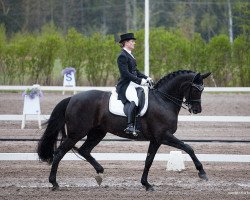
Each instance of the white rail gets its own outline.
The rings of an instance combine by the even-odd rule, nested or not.
[[[179,121],[190,122],[240,122],[249,123],[250,121],[250,116],[204,116],[186,115],[179,115],[178,118]],[[22,121],[22,119],[23,115],[0,115],[0,121]],[[37,121],[37,115],[26,115],[26,120],[35,121]],[[50,115],[41,115],[41,120],[45,120],[49,119]]]
[[[41,90],[44,91],[80,91],[95,90],[110,91],[114,89],[114,87],[104,87],[86,86],[67,87],[59,86],[41,86]],[[250,92],[250,87],[205,87],[204,91],[207,92]],[[23,91],[26,89],[32,87],[30,86],[11,86],[4,85],[0,86],[0,91]]]
[[[198,158],[200,161],[213,162],[236,162],[249,163],[250,161],[250,155],[246,155],[226,154],[196,154]],[[92,153],[93,156],[98,160],[110,161],[110,160],[114,161],[118,160],[123,161],[143,161],[147,158],[145,153]],[[0,160],[3,161],[18,161],[23,160],[25,161],[29,160],[33,161],[38,160],[38,155],[35,153],[0,153]],[[158,153],[155,157],[154,161],[168,161],[170,158],[170,154]],[[63,160],[82,160],[73,153],[68,153],[64,156]],[[188,154],[183,154],[183,160],[186,161],[192,161]]]

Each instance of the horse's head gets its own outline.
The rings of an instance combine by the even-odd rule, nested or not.
[[[184,86],[184,96],[186,100],[185,103],[188,107],[190,113],[192,113],[196,114],[201,112],[202,111],[201,102],[201,95],[204,88],[203,80],[208,77],[211,73],[207,73],[203,74],[197,73],[193,78],[191,82],[186,83]]]
[[[188,108],[190,113],[192,113],[196,114],[201,112],[202,111],[201,104],[201,95],[204,88],[203,80],[208,77],[211,73],[202,74],[187,70],[178,70],[180,71],[173,72],[165,76],[159,80],[156,84],[154,88],[163,98],[168,100],[175,104],[177,106],[186,108],[182,106],[182,103],[186,104]],[[183,102],[183,98],[185,98],[185,101]]]

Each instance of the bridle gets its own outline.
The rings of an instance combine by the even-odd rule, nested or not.
[[[202,99],[192,99],[191,95],[192,91],[192,88],[194,88],[198,89],[201,93],[204,89],[204,84],[198,85],[200,84],[195,84],[193,81],[195,80],[193,79],[191,83],[190,83],[191,85],[189,90],[188,99],[187,99],[184,101],[168,94],[161,91],[157,89],[156,90],[161,96],[171,101],[175,104],[185,109],[189,110],[190,114],[191,112],[191,104],[194,102],[199,102],[200,104],[201,100]],[[184,104],[185,106],[182,105]]]
[[[204,90],[204,84],[200,85],[196,84],[192,82],[189,93],[189,98],[185,101],[188,102],[201,102],[201,99],[193,99],[191,98],[191,94],[192,88],[195,88],[201,92]]]

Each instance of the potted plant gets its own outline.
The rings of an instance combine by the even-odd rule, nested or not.
[[[28,97],[31,99],[34,99],[36,96],[39,97],[39,98],[44,96],[42,91],[41,91],[39,86],[34,85],[32,88],[27,88],[22,94],[23,97],[27,96]]]

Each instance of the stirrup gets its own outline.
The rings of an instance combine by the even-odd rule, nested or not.
[[[135,127],[137,126],[134,126],[133,135],[135,136],[139,136],[137,135],[141,133],[141,131],[140,130]]]
[[[128,134],[132,134],[134,136],[139,136],[137,135],[141,132],[140,131],[135,129],[135,127],[131,124],[129,125],[128,126],[124,131],[124,132]]]
[[[137,130],[136,132],[135,128],[133,132],[132,131],[133,136],[137,137],[139,135],[137,134],[141,132]]]
[[[131,123],[130,126],[129,124],[125,130],[124,128],[124,132],[128,134],[132,134],[134,131],[134,127]]]
[[[128,134],[132,134],[133,136],[137,137],[140,132],[139,130],[136,130],[134,126],[130,126],[128,127],[123,131]]]

